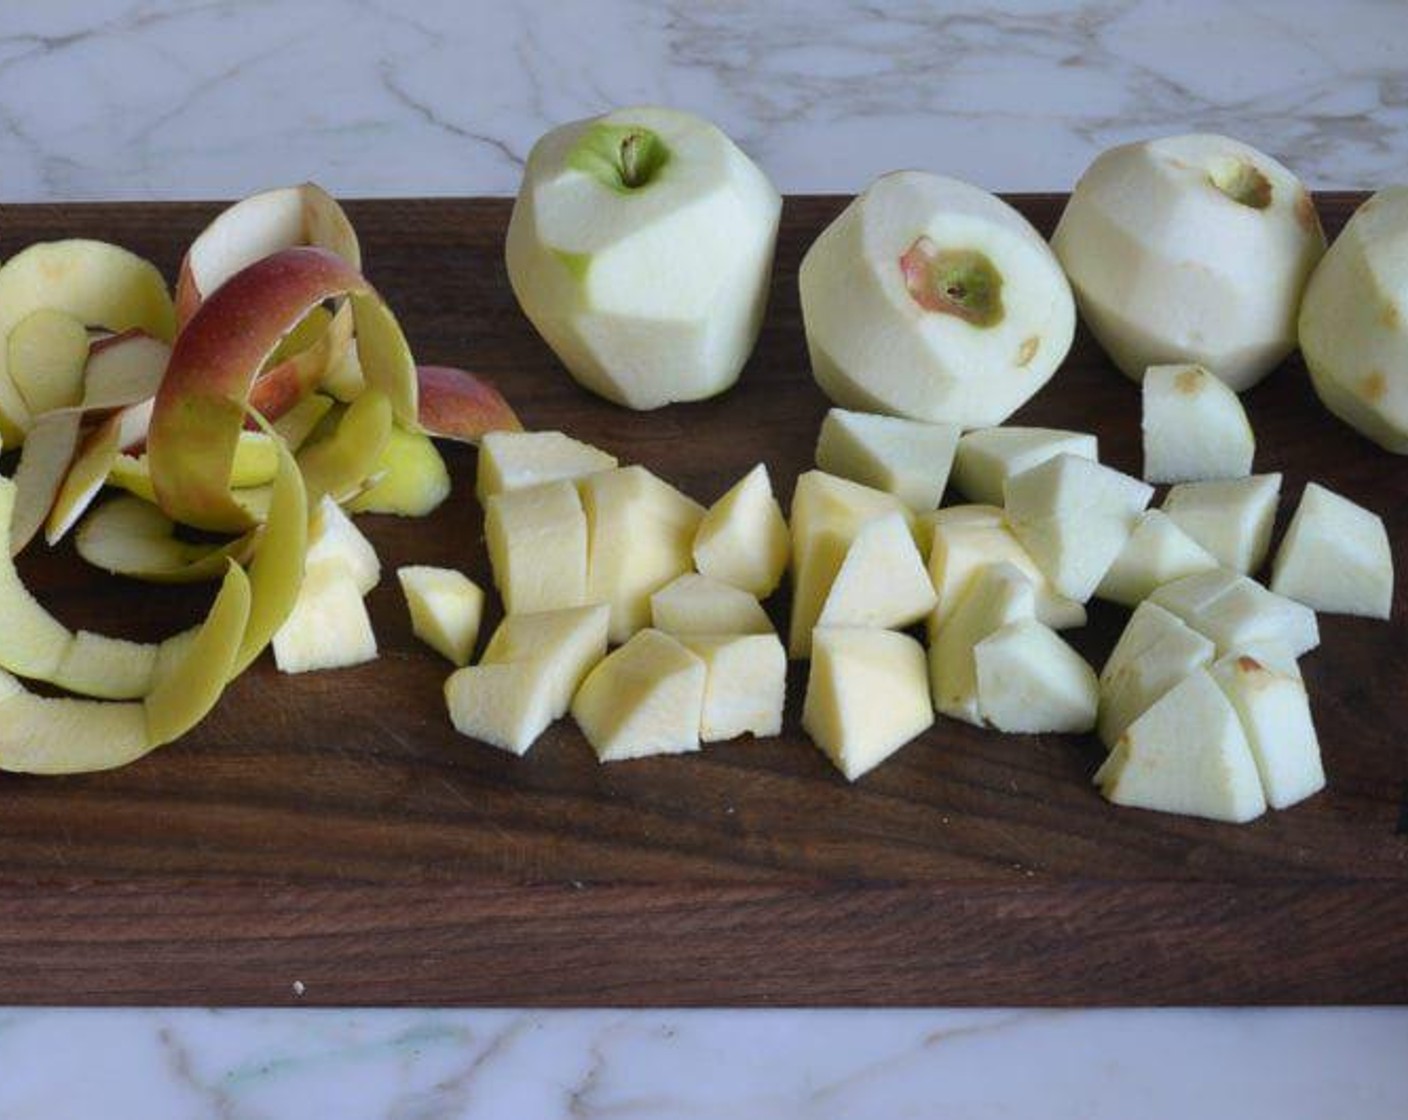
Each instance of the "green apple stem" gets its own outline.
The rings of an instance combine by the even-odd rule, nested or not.
[[[585,131],[568,156],[568,166],[591,175],[611,189],[623,193],[629,193],[647,186],[656,178],[669,159],[669,149],[654,131],[640,126],[597,123]]]

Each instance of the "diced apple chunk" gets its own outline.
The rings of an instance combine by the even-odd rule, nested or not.
[[[1298,657],[1319,645],[1318,624],[1313,610],[1291,599],[1275,594],[1248,577],[1223,569],[1175,580],[1157,589],[1148,600],[1167,609],[1214,642],[1220,655],[1264,642],[1276,642],[1286,647],[1292,656]]]
[[[567,608],[587,603],[588,520],[574,483],[559,481],[493,495],[487,500],[485,530],[494,581],[504,600],[506,612],[512,614]]]
[[[680,638],[681,643],[705,662],[707,674],[700,733],[704,742],[725,741],[747,733],[760,738],[780,735],[785,702],[787,661],[786,652],[776,634],[746,634],[742,635],[688,635]]]
[[[817,630],[803,714],[803,727],[817,746],[850,781],[855,781],[934,724],[934,712],[930,699],[923,647],[909,636],[888,630],[826,628]]]
[[[1098,461],[1098,440],[1093,434],[1055,429],[1011,426],[976,429],[967,433],[959,440],[952,472],[952,482],[971,502],[1001,505],[1004,501],[1004,488],[1007,480],[1060,454],[1072,454],[1094,461]]]
[[[422,565],[399,567],[397,576],[407,603],[415,635],[460,668],[468,663],[481,625],[484,603],[484,593],[468,576],[456,570]]]
[[[1242,478],[1250,473],[1255,450],[1255,438],[1238,394],[1223,381],[1198,364],[1175,364],[1148,367],[1142,382],[1144,479],[1155,484]]]
[[[482,501],[491,495],[557,481],[574,481],[596,472],[617,467],[618,461],[615,456],[556,431],[517,432],[493,431],[485,434],[479,445],[476,479],[476,493]]]
[[[1238,823],[1253,819],[1265,812],[1266,802],[1254,758],[1235,709],[1206,670],[1200,668],[1164,695],[1126,730],[1094,779],[1108,799],[1117,804]]]
[[[1146,599],[1159,586],[1185,576],[1216,569],[1219,565],[1218,559],[1196,542],[1162,511],[1148,510],[1140,516],[1129,539],[1096,589],[1096,597],[1131,607]]]
[[[606,654],[609,610],[604,604],[507,616],[492,636],[480,664],[456,671],[445,683],[445,695],[452,721],[459,733],[515,754],[523,756],[553,721],[567,714],[573,696],[587,674]]]
[[[1238,714],[1252,752],[1268,804],[1275,809],[1287,808],[1325,787],[1325,776],[1306,689],[1298,674],[1276,669],[1272,664],[1247,653],[1229,654],[1211,667],[1211,674]]]
[[[1084,733],[1094,728],[1099,699],[1096,673],[1080,654],[1048,627],[1033,619],[1014,622],[994,632],[973,647],[980,717],[999,731],[1010,733]]]
[[[1101,740],[1111,749],[1128,727],[1164,695],[1194,671],[1211,663],[1216,652],[1213,643],[1166,610],[1148,602],[1140,604],[1102,671],[1100,678],[1100,702],[1097,728]]]
[[[701,634],[768,634],[774,632],[771,621],[755,597],[731,585],[694,573],[685,573],[653,594],[650,599],[652,623],[655,628],[678,637]]]
[[[731,584],[763,600],[777,588],[790,556],[790,541],[787,523],[774,495],[766,466],[760,462],[708,509],[700,523],[693,544],[693,556],[696,567],[701,574]]]
[[[815,453],[816,463],[821,470],[895,495],[915,511],[934,510],[943,498],[961,429],[958,425],[920,421],[832,408],[823,421]]]
[[[1271,590],[1322,612],[1350,614],[1385,619],[1391,615],[1394,580],[1392,549],[1381,517],[1318,484],[1307,484],[1274,561]]]
[[[377,513],[408,517],[424,517],[439,507],[451,493],[451,481],[445,462],[429,436],[394,426],[374,470],[375,482],[349,501],[349,509],[354,513]]]
[[[601,762],[635,759],[652,755],[691,752],[699,749],[707,678],[706,663],[674,638],[655,629],[644,629],[596,665],[586,677],[571,704],[572,714]]]
[[[934,706],[942,714],[980,726],[982,719],[978,695],[978,681],[974,649],[981,642],[1007,625],[1035,617],[1035,596],[1032,584],[1020,571],[1007,563],[983,567],[970,582],[953,611],[938,628],[929,650],[929,674]]]
[[[961,505],[939,510],[925,520],[933,528],[928,560],[929,574],[936,593],[936,605],[929,619],[929,638],[932,643],[938,627],[952,610],[978,570],[991,564],[1008,562],[1032,582],[1036,598],[1036,617],[1056,630],[1085,625],[1087,616],[1084,606],[1054,592],[1044,575],[1006,525],[1003,512],[999,507],[986,505]]]
[[[1185,532],[1215,556],[1224,567],[1246,574],[1258,570],[1267,555],[1274,523],[1282,476],[1276,473],[1231,480],[1184,483],[1171,488],[1160,508]]]
[[[594,473],[577,482],[590,533],[589,537],[585,602],[606,602],[611,609],[610,640],[621,643],[650,622],[650,595],[693,567],[692,548],[704,508],[644,468],[633,466]],[[489,503],[504,500],[509,495],[500,495]]]
[[[347,565],[331,563],[311,568],[307,571],[293,610],[274,636],[272,643],[275,660],[280,671],[291,674],[354,666],[377,658],[377,644],[355,575]]]
[[[309,570],[329,562],[344,564],[350,568],[360,593],[366,595],[380,582],[381,566],[375,549],[338,504],[330,496],[324,496],[315,507],[310,518],[307,553],[305,562]]]
[[[862,527],[848,547],[823,604],[817,623],[818,627],[852,627],[903,628],[925,617],[937,603],[933,586],[905,519],[896,512],[878,517]]]
[[[1077,455],[1063,453],[1008,479],[1005,488],[1006,516],[1009,527],[1059,593],[1082,603],[1089,599],[1129,539],[1137,519],[1153,496],[1152,486]]]

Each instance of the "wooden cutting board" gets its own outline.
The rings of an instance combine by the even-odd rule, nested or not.
[[[388,573],[369,601],[383,655],[367,667],[286,679],[265,659],[231,688],[214,715],[186,740],[119,772],[67,779],[0,778],[0,1003],[640,1005],[1341,1003],[1408,1002],[1408,632],[1401,589],[1393,624],[1325,616],[1322,646],[1304,661],[1331,784],[1311,802],[1240,828],[1107,806],[1088,783],[1102,751],[1094,739],[996,736],[945,720],[855,786],[847,785],[798,730],[805,675],[794,665],[784,738],[713,746],[697,756],[599,766],[570,721],[559,724],[521,761],[454,735],[440,699],[447,667],[412,638],[392,569],[410,562],[459,566],[489,585],[470,448],[448,450],[455,493],[430,521],[366,520]],[[738,387],[717,401],[633,415],[577,390],[515,307],[500,256],[510,203],[502,200],[377,201],[351,204],[371,277],[399,314],[420,361],[467,365],[497,379],[530,428],[560,428],[658,472],[707,504],[760,459],[785,495],[810,458],[826,403],[809,378],[795,286],[799,257],[845,199],[790,198],[784,212],[772,303],[760,344]],[[1284,472],[1281,528],[1307,479],[1315,478],[1386,515],[1399,564],[1408,569],[1408,464],[1358,438],[1319,407],[1297,359],[1245,396],[1259,443],[1257,470]],[[66,622],[151,639],[197,618],[207,592],[154,589],[96,575],[69,552],[35,548],[21,562],[30,584]],[[6,257],[33,240],[73,236],[109,238],[152,258],[169,277],[214,204],[0,207],[0,251]],[[1139,394],[1082,334],[1062,372],[1013,422],[1096,430],[1107,463],[1139,470]],[[1112,644],[1125,612],[1099,605],[1074,641],[1098,664]],[[1027,196],[1015,201],[1047,233],[1064,200]],[[1332,235],[1359,199],[1324,195],[1319,206]],[[770,606],[785,621],[785,593]]]

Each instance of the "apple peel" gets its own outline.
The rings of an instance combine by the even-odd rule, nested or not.
[[[112,498],[89,513],[75,533],[75,549],[88,564],[113,574],[155,583],[193,583],[219,578],[228,559],[244,561],[253,553],[258,533],[252,531],[230,541],[218,544],[202,544],[177,539],[173,522],[157,506],[134,496],[123,495]]]
[[[329,299],[347,296],[352,309],[359,359],[370,387],[387,395],[395,418],[410,428],[417,423],[418,389],[413,360],[401,329],[386,304],[356,269],[328,250],[299,246],[264,257],[234,275],[200,305],[177,339],[167,373],[158,393],[147,442],[152,475],[161,506],[175,520],[206,530],[238,532],[250,527],[253,520],[231,493],[230,476],[237,437],[243,426],[252,384],[269,356],[311,309]]]
[[[430,436],[477,445],[484,434],[491,431],[523,431],[523,426],[513,410],[493,383],[473,373],[453,367],[422,365],[416,368],[419,391],[419,425]]]

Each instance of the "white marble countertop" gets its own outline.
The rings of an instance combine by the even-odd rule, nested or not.
[[[1399,0],[1317,3],[1306,0],[975,3],[960,11],[918,0],[773,2],[464,2],[77,0],[6,7],[0,18],[0,196],[4,201],[234,197],[265,185],[315,178],[342,196],[513,193],[527,148],[548,126],[624,103],[667,102],[707,114],[738,139],[786,191],[854,191],[893,166],[927,166],[1001,190],[1065,190],[1100,148],[1131,137],[1201,128],[1228,132],[1275,153],[1316,187],[1371,187],[1408,176],[1408,8]],[[1031,1117],[1402,1117],[1408,1114],[1408,1010],[1039,1012],[1017,1011],[606,1012],[416,1011],[86,1011],[0,1010],[0,1117],[305,1117]]]

